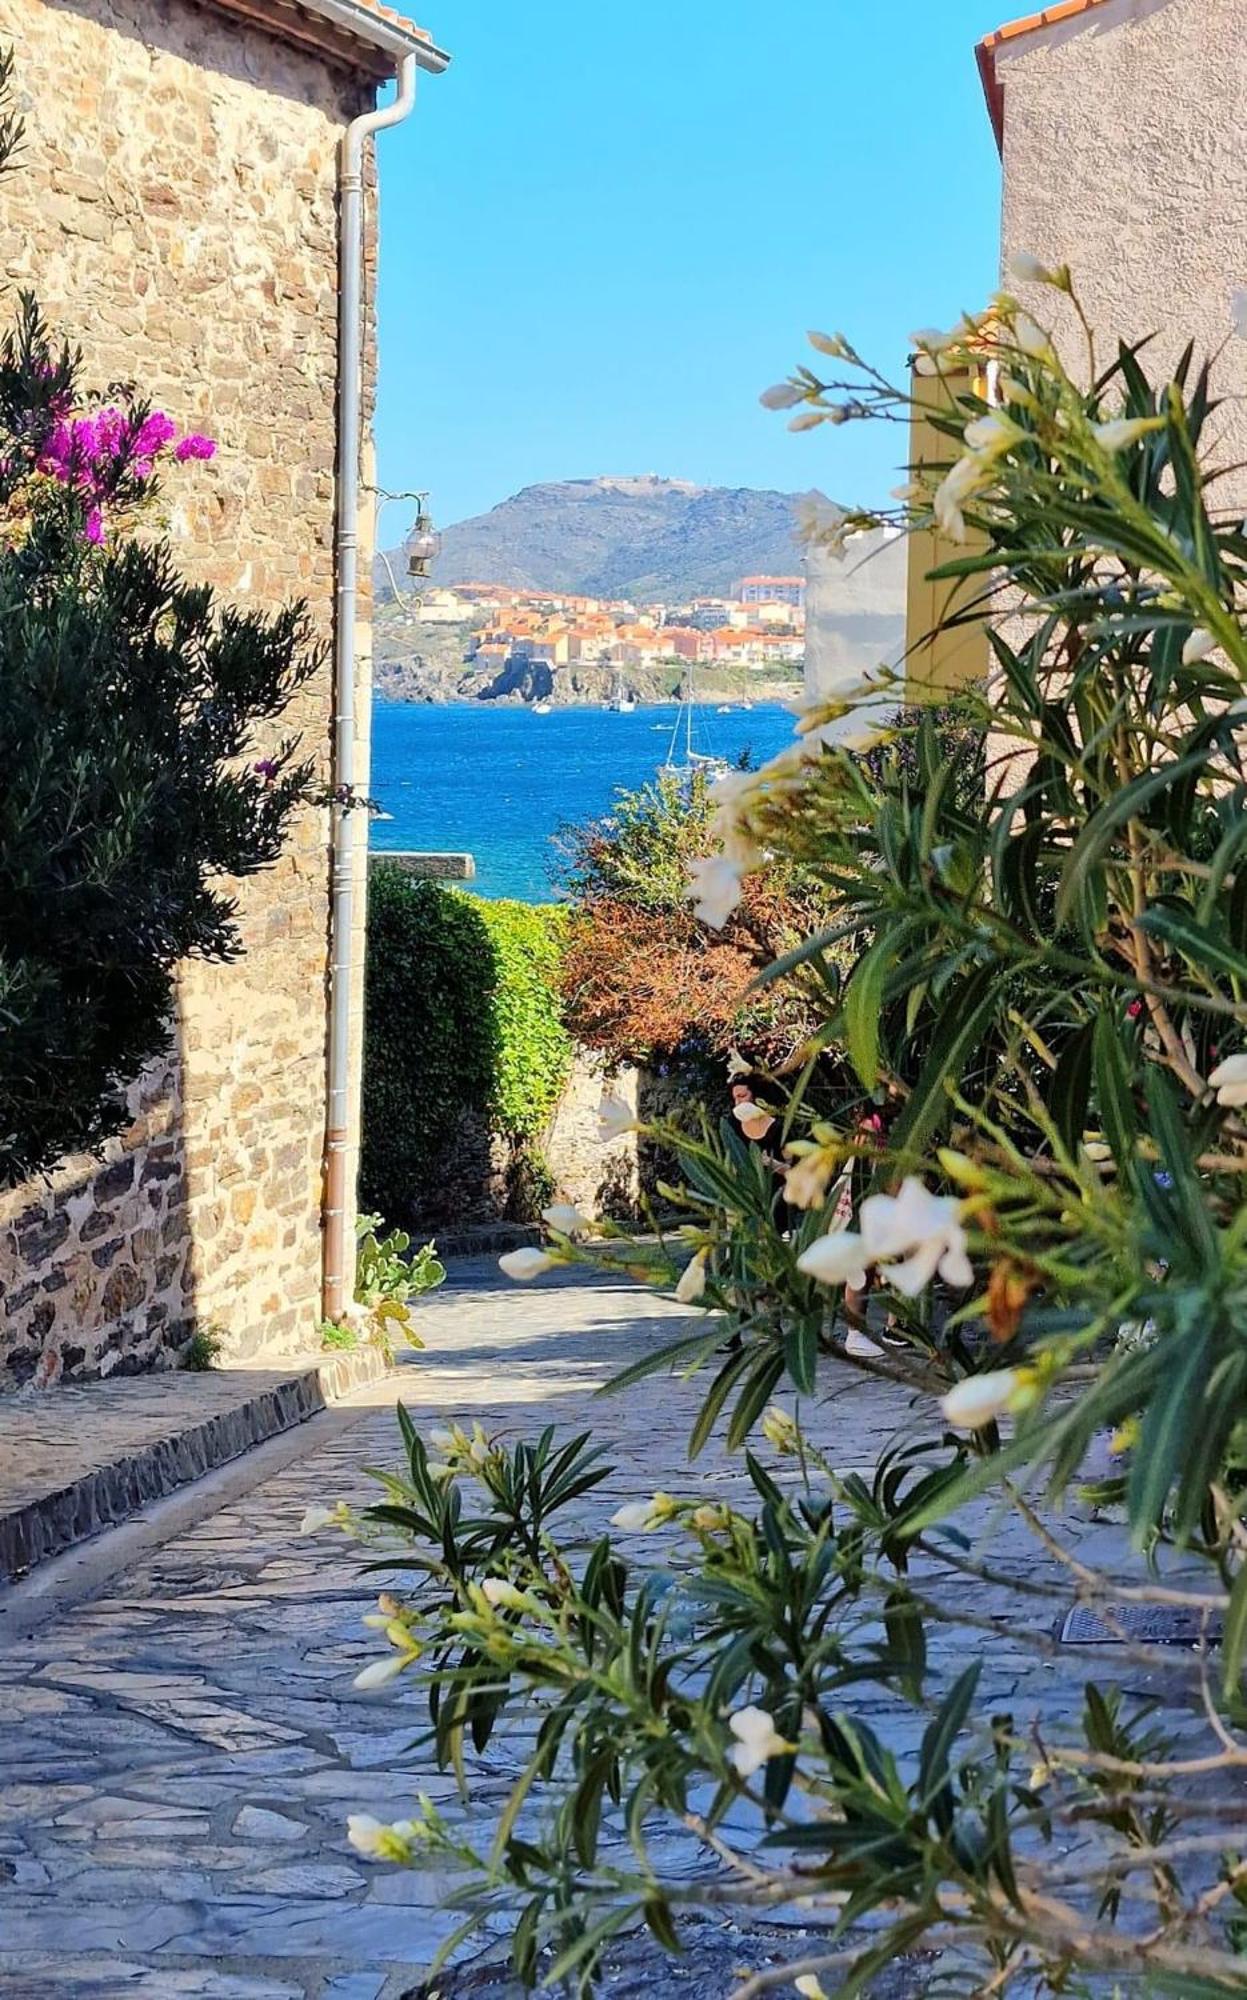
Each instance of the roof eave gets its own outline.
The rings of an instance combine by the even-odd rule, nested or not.
[[[441,73],[449,65],[450,57],[415,27],[375,12],[357,0],[298,0],[305,10],[359,41],[398,61],[413,54],[419,68],[431,74]]]
[[[977,45],[976,56],[989,112],[998,147],[1003,155],[1004,133],[1004,86],[999,74],[996,58],[998,50],[1030,35],[1059,25],[1091,11],[1101,4],[1103,0],[1056,0],[1038,12],[1007,24],[987,36]]]

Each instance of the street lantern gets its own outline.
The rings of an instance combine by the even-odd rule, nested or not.
[[[407,568],[410,576],[417,577],[427,577],[433,562],[439,553],[442,545],[442,537],[435,529],[432,517],[421,504],[406,541]]]

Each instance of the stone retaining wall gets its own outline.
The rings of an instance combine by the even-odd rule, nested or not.
[[[439,1189],[439,1199],[416,1219],[416,1227],[430,1231],[475,1228],[503,1221],[532,1221],[541,1203],[534,1190],[533,1165],[548,1171],[557,1200],[575,1203],[587,1217],[634,1215],[647,1166],[634,1132],[603,1146],[597,1137],[598,1107],[605,1087],[643,1116],[653,1114],[654,1082],[646,1073],[630,1067],[608,1075],[602,1057],[590,1051],[579,1050],[548,1130],[537,1147],[520,1147],[492,1130],[483,1115],[466,1111],[432,1178]]]

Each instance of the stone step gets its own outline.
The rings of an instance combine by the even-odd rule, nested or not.
[[[390,1373],[392,1365],[380,1348],[365,1344],[356,1349],[316,1355],[271,1366],[226,1366],[201,1372],[173,1371],[0,1396],[0,1589],[48,1558],[95,1535],[267,1439],[299,1425],[343,1396]]]

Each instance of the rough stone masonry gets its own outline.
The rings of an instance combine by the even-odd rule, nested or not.
[[[327,637],[332,608],[337,279],[335,150],[345,122],[373,101],[373,82],[357,69],[192,0],[0,0],[0,43],[11,46],[27,143],[0,207],[0,266],[11,288],[34,288],[51,320],[82,344],[90,386],[131,378],[180,424],[218,439],[216,460],[171,474],[164,490],[179,564],[232,600],[266,609],[303,595]],[[211,1328],[234,1357],[307,1344],[317,1319],[325,1068],[328,896],[328,813],[309,808],[280,864],[239,891],[246,956],[231,967],[186,967],[168,1057],[134,1086],[131,1128],[102,1158],[64,1161],[49,1181],[0,1195],[0,1383],[137,1370],[171,1360],[196,1327]],[[332,702],[328,661],[287,720],[328,773]]]

